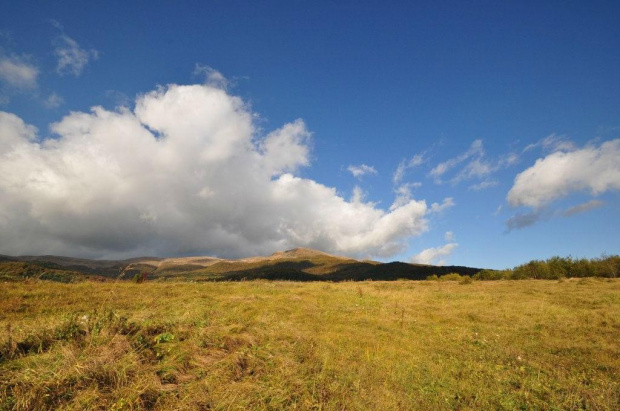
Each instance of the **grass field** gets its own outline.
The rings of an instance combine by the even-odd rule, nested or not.
[[[477,281],[467,284],[451,281],[413,281],[318,283],[275,282],[169,283],[87,282],[68,284],[39,281],[0,283],[0,409],[378,409],[620,409],[620,279],[569,279],[565,280]]]

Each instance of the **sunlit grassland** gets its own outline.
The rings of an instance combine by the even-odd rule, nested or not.
[[[620,409],[620,279],[573,279],[569,280],[475,281],[469,285],[451,281],[424,281],[313,283],[253,281],[212,283],[92,283],[63,284],[40,281],[0,284],[0,409],[242,409],[610,409]]]

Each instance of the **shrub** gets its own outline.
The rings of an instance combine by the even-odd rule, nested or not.
[[[428,277],[427,275],[426,280],[431,281],[437,281],[439,279],[437,275],[435,274],[429,276]]]
[[[593,266],[597,276],[611,278],[615,278],[620,276],[620,256],[605,256],[605,255],[600,258],[592,261]]]
[[[441,281],[460,281],[462,278],[460,274],[456,273],[451,273],[443,275],[438,279]]]
[[[511,278],[512,270],[492,270],[486,269],[476,273],[473,277],[473,279],[478,280],[498,280],[507,279]]]
[[[473,281],[471,277],[466,275],[464,275],[459,282],[459,284],[463,285],[467,284],[471,284]]]
[[[572,262],[572,257],[564,258],[555,256],[547,260],[547,264],[549,267],[551,278],[557,279],[569,276],[570,269]]]
[[[149,273],[145,271],[142,272],[138,274],[135,274],[132,281],[135,283],[142,283],[146,281]]]

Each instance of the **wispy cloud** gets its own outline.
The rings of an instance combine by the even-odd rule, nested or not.
[[[469,159],[473,157],[480,157],[484,154],[484,150],[482,140],[478,139],[473,142],[468,150],[458,156],[441,163],[436,166],[430,171],[429,175],[434,178],[436,183],[440,183],[443,181],[441,179],[444,174],[458,165]]]
[[[439,203],[433,203],[431,206],[430,211],[433,212],[437,213],[442,212],[447,209],[452,207],[456,204],[453,199],[452,197],[446,197],[441,204]]]
[[[113,103],[115,107],[129,107],[131,103],[130,97],[126,94],[117,90],[107,90],[105,93],[105,97]]]
[[[563,216],[568,217],[594,209],[602,207],[605,203],[599,200],[592,200],[569,208],[563,212]]]
[[[37,86],[37,80],[39,73],[38,69],[24,57],[14,56],[6,56],[0,55],[0,80],[8,86],[19,89],[35,89]]]
[[[43,105],[47,108],[52,109],[56,108],[60,106],[64,103],[64,99],[56,93],[53,93],[47,97],[43,102]]]
[[[451,231],[447,231],[445,234],[445,240],[448,242],[454,242],[455,240],[455,236],[453,232]]]
[[[500,183],[496,180],[492,180],[488,179],[479,183],[471,185],[468,188],[469,190],[478,191],[486,189],[492,187],[496,186]]]
[[[464,181],[475,179],[485,179],[478,183],[469,186],[469,190],[482,190],[497,185],[497,181],[489,177],[494,173],[500,170],[511,166],[517,163],[519,159],[518,155],[514,153],[510,153],[496,158],[488,158],[484,149],[482,140],[478,139],[473,142],[467,151],[453,158],[438,164],[430,171],[428,175],[433,178],[436,184],[441,184],[445,182],[445,175],[454,169],[457,172],[450,178],[446,180],[455,185]]]
[[[529,212],[515,214],[506,221],[506,227],[508,232],[513,230],[531,226],[539,222],[556,218],[569,218],[575,215],[586,212],[604,206],[605,202],[598,200],[590,200],[590,201],[571,207],[563,211],[557,210],[552,211],[546,208],[535,209]]]
[[[526,213],[519,213],[509,218],[506,222],[507,233],[515,229],[520,229],[526,227],[531,226],[535,224],[540,220],[548,218],[549,214],[544,212],[541,210],[539,210]]]
[[[348,165],[347,169],[354,177],[359,179],[360,178],[366,175],[374,175],[378,174],[377,170],[372,166],[369,166],[365,164],[362,164],[358,166],[354,165]]]
[[[407,170],[421,165],[426,161],[426,157],[425,159],[426,152],[414,155],[411,159],[407,160],[402,160],[399,164],[393,175],[393,183],[398,184],[403,178]]]
[[[361,187],[357,186],[355,186],[350,200],[351,203],[356,203],[360,204],[363,203],[366,196],[366,194]]]
[[[93,60],[97,60],[99,56],[99,52],[94,49],[85,49],[80,46],[77,41],[65,34],[63,26],[53,19],[50,23],[61,32],[52,42],[54,49],[54,53],[58,60],[56,70],[59,75],[71,74],[77,77],[80,76],[83,70],[88,63]]]
[[[203,76],[206,84],[219,88],[226,89],[229,87],[230,83],[228,79],[219,71],[207,65],[196,63],[195,68],[193,72],[194,76]]]
[[[575,144],[571,141],[565,136],[561,135],[559,136],[554,133],[550,135],[538,141],[538,142],[527,145],[523,150],[524,153],[534,149],[540,147],[545,151],[551,152],[558,151],[571,151],[576,148]]]

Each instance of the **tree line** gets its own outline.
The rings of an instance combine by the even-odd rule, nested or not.
[[[604,255],[600,258],[588,259],[584,258],[578,259],[570,257],[560,257],[556,256],[545,260],[533,260],[529,262],[515,267],[511,269],[499,270],[492,270],[486,269],[479,272],[473,276],[473,279],[482,280],[492,280],[509,279],[513,280],[524,279],[552,279],[569,278],[598,277],[615,278],[620,277],[620,255],[614,255],[608,256]]]

